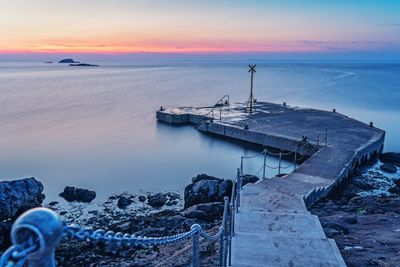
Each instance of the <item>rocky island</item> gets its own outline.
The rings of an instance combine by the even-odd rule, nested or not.
[[[68,63],[79,63],[79,62],[74,60],[70,58],[66,58],[68,59],[63,59],[58,62],[59,63],[65,63],[63,64]]]

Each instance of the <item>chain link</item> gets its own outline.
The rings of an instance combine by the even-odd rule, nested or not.
[[[24,243],[14,245],[9,248],[1,255],[0,262],[0,267],[20,267],[24,266],[24,264],[28,255],[36,251],[39,247],[37,240],[36,241],[32,238],[29,239],[29,240]]]

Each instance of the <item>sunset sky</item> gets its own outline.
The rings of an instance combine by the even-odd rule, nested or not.
[[[70,54],[78,53],[107,54],[136,53],[141,52],[202,54],[219,53],[301,53],[336,54],[379,53],[384,57],[400,58],[400,0],[369,0],[301,1],[295,0],[283,1],[227,0],[223,1],[213,0],[145,0],[141,1],[129,0],[0,0],[0,55],[53,53]]]

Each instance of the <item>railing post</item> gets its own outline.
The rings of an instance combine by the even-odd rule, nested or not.
[[[222,104],[220,107],[220,123],[222,120]]]
[[[241,199],[240,201],[241,185],[241,174],[239,169],[237,169],[237,197],[236,206],[236,210],[237,214],[239,211],[240,203]]]
[[[297,148],[296,148],[294,156],[294,166],[293,170],[296,170],[297,160]]]
[[[319,140],[320,136],[321,135],[317,134],[317,150],[319,147]]]
[[[279,155],[279,160],[278,171],[278,175],[282,174],[281,173],[281,166],[282,152],[280,152]]]
[[[328,130],[328,128],[325,128],[325,146],[327,146]]]
[[[192,238],[193,242],[193,257],[192,266],[195,267],[200,267],[200,247],[199,236],[201,231],[201,227],[199,224],[195,224],[193,225],[192,225],[191,229],[196,229],[196,233],[194,234]]]
[[[56,213],[46,208],[35,208],[23,213],[13,224],[11,232],[11,240],[14,245],[22,244],[32,238],[38,244],[38,248],[26,257],[29,267],[55,267],[55,257],[54,253],[56,247],[60,241],[62,236],[63,226],[62,221]]]
[[[228,239],[229,245],[229,249],[228,251],[229,255],[228,262],[229,260],[228,265],[231,266],[232,250],[232,243],[231,245],[232,238],[234,234],[234,215],[235,211],[234,211],[232,203],[231,205],[230,203],[229,208],[230,223],[229,226],[229,241]]]
[[[240,171],[241,176],[242,174],[243,176],[243,159],[244,159],[242,155],[241,157]]]
[[[263,171],[263,179],[265,179],[266,164],[266,160],[267,154],[266,150],[264,150],[264,156]]]

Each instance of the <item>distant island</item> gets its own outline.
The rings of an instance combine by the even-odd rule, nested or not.
[[[73,59],[69,58],[65,59],[63,59],[58,62],[59,63],[81,63],[78,61],[74,61]]]
[[[91,64],[83,63],[79,63],[77,64],[69,64],[69,66],[82,66],[93,67],[97,67],[100,65]]]
[[[54,63],[51,61],[48,61],[44,62],[49,64],[50,63]]]

